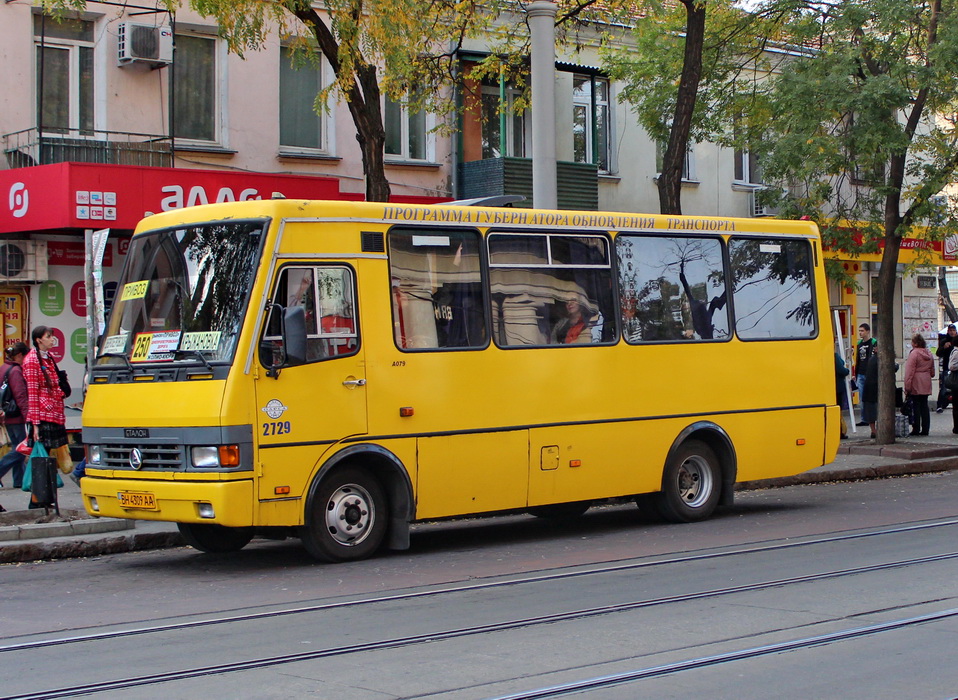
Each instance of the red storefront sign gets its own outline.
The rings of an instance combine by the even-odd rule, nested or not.
[[[69,228],[93,228],[132,229],[145,215],[200,204],[270,198],[275,192],[291,199],[363,199],[360,195],[340,193],[338,180],[334,178],[308,176],[74,163],[61,163],[49,165],[0,171],[0,233],[34,231]]]

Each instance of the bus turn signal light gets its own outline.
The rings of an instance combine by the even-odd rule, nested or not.
[[[802,438],[800,438],[796,440],[796,445],[801,446],[805,445],[806,444],[806,440]]]
[[[290,493],[290,486],[278,486],[274,488],[274,495],[286,495]]]
[[[220,466],[231,467],[239,466],[240,462],[239,451],[238,445],[220,445],[219,449]]]
[[[410,417],[414,415],[414,411],[413,407],[402,407],[398,410],[401,417]]]

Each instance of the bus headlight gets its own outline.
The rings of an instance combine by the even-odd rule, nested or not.
[[[89,445],[87,448],[87,462],[91,465],[97,465],[101,464],[101,447],[98,445]]]
[[[193,467],[211,468],[220,466],[217,446],[201,446],[199,447],[192,447],[191,454]]]

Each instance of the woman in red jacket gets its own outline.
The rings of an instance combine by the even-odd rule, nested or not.
[[[904,384],[904,392],[911,400],[913,408],[915,421],[911,435],[928,435],[930,419],[928,404],[928,399],[932,391],[932,380],[935,375],[935,360],[927,349],[925,340],[921,334],[915,334],[911,340],[912,348],[906,361]]]
[[[56,449],[67,444],[67,435],[65,427],[64,394],[60,386],[57,368],[50,351],[57,343],[52,330],[45,326],[37,326],[31,333],[33,348],[27,355],[22,364],[22,369],[29,396],[29,405],[27,415],[27,423],[32,425],[32,437],[42,443],[52,457]],[[30,508],[44,507],[49,504],[38,503],[31,498]]]

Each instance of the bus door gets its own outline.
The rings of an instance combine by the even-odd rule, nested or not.
[[[256,430],[260,447],[261,476],[259,486],[259,499],[292,498],[304,495],[312,468],[329,446],[344,438],[367,433],[365,359],[359,336],[355,269],[345,263],[297,264],[284,265],[277,273],[272,303],[283,307],[302,306],[305,312],[307,336],[307,355],[305,364],[282,368],[276,378],[267,376],[265,367],[279,363],[283,357],[280,312],[269,312],[259,346],[260,371],[256,386]]]

